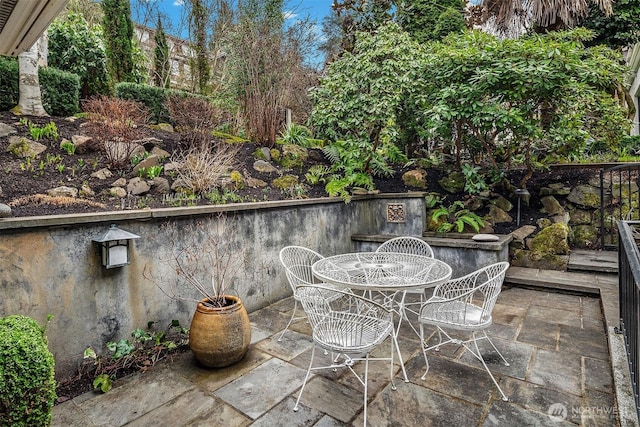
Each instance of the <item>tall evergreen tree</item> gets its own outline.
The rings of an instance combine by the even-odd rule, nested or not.
[[[189,0],[190,7],[189,18],[189,30],[195,53],[194,65],[192,69],[195,79],[197,91],[202,94],[208,93],[208,86],[211,71],[209,61],[207,28],[209,22],[210,8],[206,0]]]
[[[156,30],[154,34],[154,40],[155,44],[154,53],[154,62],[155,68],[154,79],[156,86],[168,88],[170,87],[170,63],[169,50],[166,35],[163,29],[162,21],[158,13]]]
[[[103,20],[103,25],[108,68],[111,79],[113,84],[124,81],[134,81],[133,76],[133,48],[132,44],[133,32],[133,23],[131,17],[130,0],[102,0],[102,6],[104,15]]]

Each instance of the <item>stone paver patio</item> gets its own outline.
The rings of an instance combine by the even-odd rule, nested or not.
[[[509,367],[502,365],[496,353],[485,349],[485,359],[510,401],[504,403],[480,362],[457,346],[449,345],[429,353],[430,370],[425,381],[420,379],[425,367],[417,336],[408,326],[401,331],[399,342],[410,382],[405,384],[396,365],[396,390],[392,391],[388,379],[388,363],[370,362],[368,422],[373,426],[571,426],[618,426],[608,343],[600,298],[504,286],[494,312],[494,324],[488,333],[510,363]],[[248,426],[319,426],[362,425],[362,387],[347,370],[321,372],[311,378],[302,396],[300,411],[292,410],[308,364],[312,343],[308,324],[302,320],[295,323],[279,343],[276,339],[290,317],[293,301],[289,298],[251,314],[253,344],[245,358],[230,368],[209,370],[198,367],[188,352],[150,370],[119,381],[109,393],[102,395],[88,393],[54,407],[52,426]]]

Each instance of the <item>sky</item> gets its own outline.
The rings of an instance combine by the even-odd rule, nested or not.
[[[309,17],[317,22],[316,29],[318,36],[322,38],[321,29],[321,23],[323,18],[330,13],[333,0],[284,0],[285,19],[290,20],[303,19]],[[171,23],[162,22],[167,33],[178,37],[186,38],[187,34],[184,25],[180,25],[181,19],[184,9],[184,0],[157,0],[158,6],[162,15],[169,18]],[[156,25],[156,18],[155,14],[145,22],[141,22],[143,18],[139,18],[139,8],[136,8],[136,3],[144,4],[150,0],[131,0],[133,20],[154,29]],[[319,55],[308,60],[312,63],[322,62]]]
[[[287,19],[300,19],[309,16],[320,24],[323,17],[329,14],[333,0],[285,0],[285,15]],[[170,17],[177,28],[184,8],[184,0],[159,0],[158,3],[160,10],[164,15]],[[134,20],[136,20],[136,10],[135,3],[143,3],[149,0],[132,0],[132,11]],[[155,18],[152,25],[155,26]],[[150,23],[146,25],[152,26]],[[171,34],[178,36],[178,34]]]

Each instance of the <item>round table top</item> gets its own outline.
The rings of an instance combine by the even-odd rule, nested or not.
[[[452,273],[451,267],[442,261],[425,256],[391,252],[364,252],[362,253],[349,253],[327,257],[314,263],[312,267],[313,274],[319,279],[327,283],[357,289],[388,291],[398,291],[419,288],[433,287],[449,279]]]

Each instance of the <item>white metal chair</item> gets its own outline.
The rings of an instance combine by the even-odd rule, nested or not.
[[[390,378],[392,390],[396,389],[393,379],[393,365],[395,345],[393,317],[392,310],[374,301],[353,293],[349,290],[340,290],[314,285],[298,287],[297,294],[311,325],[314,344],[308,369],[293,410],[298,411],[298,405],[304,389],[312,370],[346,368],[350,370],[364,387],[364,423],[366,427],[368,391],[368,372],[369,360],[390,361]],[[316,346],[332,353],[330,365],[313,367]],[[372,358],[369,353],[382,344],[388,338],[391,347],[389,357]],[[352,366],[359,361],[364,361],[364,376],[358,375]]]
[[[465,276],[445,282],[435,288],[433,296],[422,305],[419,316],[421,345],[425,359],[426,371],[422,377],[424,381],[429,368],[426,352],[434,348],[438,351],[440,346],[449,343],[461,345],[478,359],[482,364],[501,394],[504,401],[508,400],[486,364],[477,344],[479,340],[486,339],[504,362],[507,367],[509,364],[487,335],[486,330],[492,325],[492,312],[501,289],[505,274],[509,266],[509,262],[498,262],[475,271]],[[437,327],[439,342],[432,346],[427,346],[424,335],[424,325],[433,325]],[[444,329],[471,332],[471,338],[467,340],[452,338]],[[475,351],[469,346],[473,341]],[[478,337],[478,331],[483,334]],[[443,335],[447,338],[443,342]]]
[[[420,255],[434,258],[434,253],[430,245],[420,238],[409,236],[400,236],[388,240],[382,243],[375,252],[390,252],[405,253],[415,255]],[[407,311],[411,312],[413,315],[418,316],[418,309],[411,309],[410,306],[414,305],[421,306],[424,302],[425,289],[417,289],[415,290],[408,290],[403,292],[399,304],[399,313],[400,317],[398,325],[399,330],[402,319],[409,320],[407,316]],[[405,303],[407,294],[420,294],[420,303]],[[410,322],[409,324],[416,334],[419,333]]]
[[[287,279],[293,293],[294,303],[294,307],[291,318],[277,340],[281,341],[284,335],[294,320],[306,318],[303,316],[295,316],[299,301],[297,289],[302,285],[318,284],[322,283],[313,276],[311,267],[313,263],[323,258],[323,256],[313,250],[299,246],[288,246],[281,249],[279,256],[280,261],[285,269]],[[324,284],[328,287],[331,286]]]

